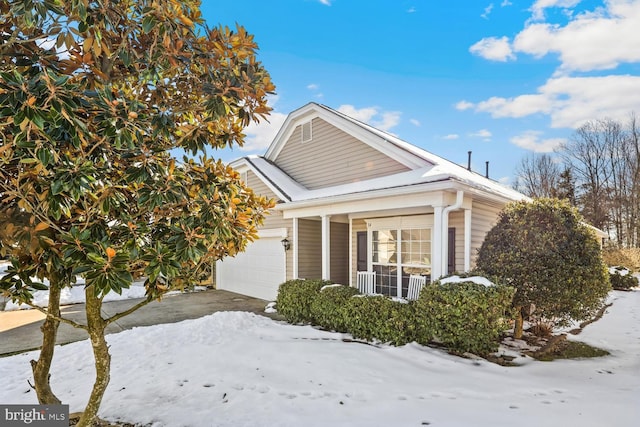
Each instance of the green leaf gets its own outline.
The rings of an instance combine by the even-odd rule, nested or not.
[[[36,290],[41,290],[45,291],[49,289],[49,287],[41,283],[37,282],[32,282],[31,285],[32,288]]]
[[[150,15],[149,15],[144,18],[142,22],[142,26],[143,32],[148,33],[153,29],[156,23],[156,20],[154,16]]]

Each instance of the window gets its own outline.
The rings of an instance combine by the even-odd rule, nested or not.
[[[406,297],[407,293],[409,277],[412,274],[431,275],[431,230],[432,218],[428,216],[419,216],[390,219],[374,220],[368,221],[371,239],[371,269],[377,273],[377,285],[376,292],[386,295]]]

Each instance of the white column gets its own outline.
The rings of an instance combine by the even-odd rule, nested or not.
[[[299,278],[298,265],[298,259],[299,255],[298,248],[299,248],[298,241],[299,220],[296,216],[293,220],[292,233],[293,234],[292,239],[293,252],[292,255],[293,259],[292,266],[292,270],[293,279]]]
[[[449,238],[448,234],[449,224],[449,212],[447,208],[443,209],[441,231],[442,229],[441,240],[441,248],[440,252],[441,256],[440,265],[440,275],[448,275],[448,246]]]
[[[348,281],[349,286],[353,286],[353,279],[352,275],[353,269],[353,233],[352,226],[353,220],[350,216],[349,219],[349,231],[348,229],[349,237],[349,244],[348,242],[349,248],[348,252],[349,260],[349,271],[348,269],[349,275],[349,283]]]
[[[443,220],[442,222],[443,214],[443,206],[434,206],[434,224],[432,230],[432,241],[431,280],[433,281],[439,279],[442,275],[442,260],[443,256],[442,249],[442,243],[443,239],[442,232]]]
[[[471,209],[465,209],[464,212],[464,271],[466,272],[470,271],[471,267],[471,237],[472,217],[472,213]]]
[[[330,215],[324,215],[321,217],[322,229],[321,231],[322,235],[322,279],[326,280],[330,280]]]

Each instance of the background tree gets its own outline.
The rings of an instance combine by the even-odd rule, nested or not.
[[[532,153],[522,158],[515,171],[517,182],[517,190],[531,197],[553,197],[559,184],[561,172],[557,161],[550,155],[546,153],[540,154]]]
[[[92,425],[109,380],[110,358],[104,332],[107,325],[171,290],[191,286],[200,265],[243,250],[247,242],[257,237],[257,228],[271,202],[254,194],[231,168],[206,156],[206,149],[243,143],[243,127],[269,113],[266,96],[274,90],[269,75],[256,59],[256,44],[243,28],[205,28],[196,0],[106,0],[18,0],[0,2],[0,253],[10,258],[12,266],[0,282],[4,294],[29,305],[35,289],[49,290],[49,303],[43,328],[43,347],[38,361],[32,361],[35,387],[40,403],[59,403],[48,382],[58,323],[65,322],[88,331],[95,357],[96,381],[78,426]],[[124,312],[104,319],[101,314],[102,299],[110,292],[122,292],[137,275],[144,275],[147,299]],[[79,324],[60,316],[60,289],[73,283],[78,274],[85,278],[87,324]],[[191,155],[178,161],[172,155],[178,148]]]
[[[572,172],[570,167],[565,166],[558,178],[557,184],[551,193],[551,197],[557,198],[563,200],[567,200],[572,206],[576,206],[576,200],[575,179]]]
[[[608,218],[608,185],[611,175],[610,163],[608,157],[610,150],[611,141],[608,136],[609,132],[608,127],[613,123],[606,121],[592,121],[586,123],[576,130],[567,143],[561,147],[561,153],[566,162],[572,165],[572,171],[580,184],[581,190],[579,198],[582,213],[588,222],[598,228],[606,229]]]
[[[636,116],[632,113],[626,123],[610,119],[601,119],[590,121],[578,128],[567,142],[560,147],[555,155],[547,154],[541,156],[533,154],[524,157],[516,170],[516,189],[532,197],[555,197],[568,200],[577,207],[589,223],[607,232],[611,238],[609,245],[620,248],[638,247],[640,241],[640,132]],[[559,173],[560,160],[564,165],[564,169]]]
[[[543,198],[528,202],[514,202],[507,205],[500,214],[497,223],[489,232],[479,251],[476,265],[479,270],[502,279],[505,284],[516,288],[513,304],[517,314],[514,338],[521,338],[523,320],[531,304],[535,304],[536,313],[543,318],[562,323],[570,319],[581,320],[588,318],[600,307],[610,288],[607,271],[601,256],[600,246],[594,233],[583,221],[577,210],[564,201]]]

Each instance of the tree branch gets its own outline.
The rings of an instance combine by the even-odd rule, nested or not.
[[[39,311],[48,317],[63,323],[65,323],[75,328],[82,329],[88,331],[87,326],[73,321],[69,319],[51,314],[49,311],[30,302],[25,302],[23,303]]]
[[[137,304],[122,312],[116,314],[106,319],[105,320],[106,324],[109,324],[119,320],[119,319],[128,315],[142,307],[154,300],[146,299]]]

